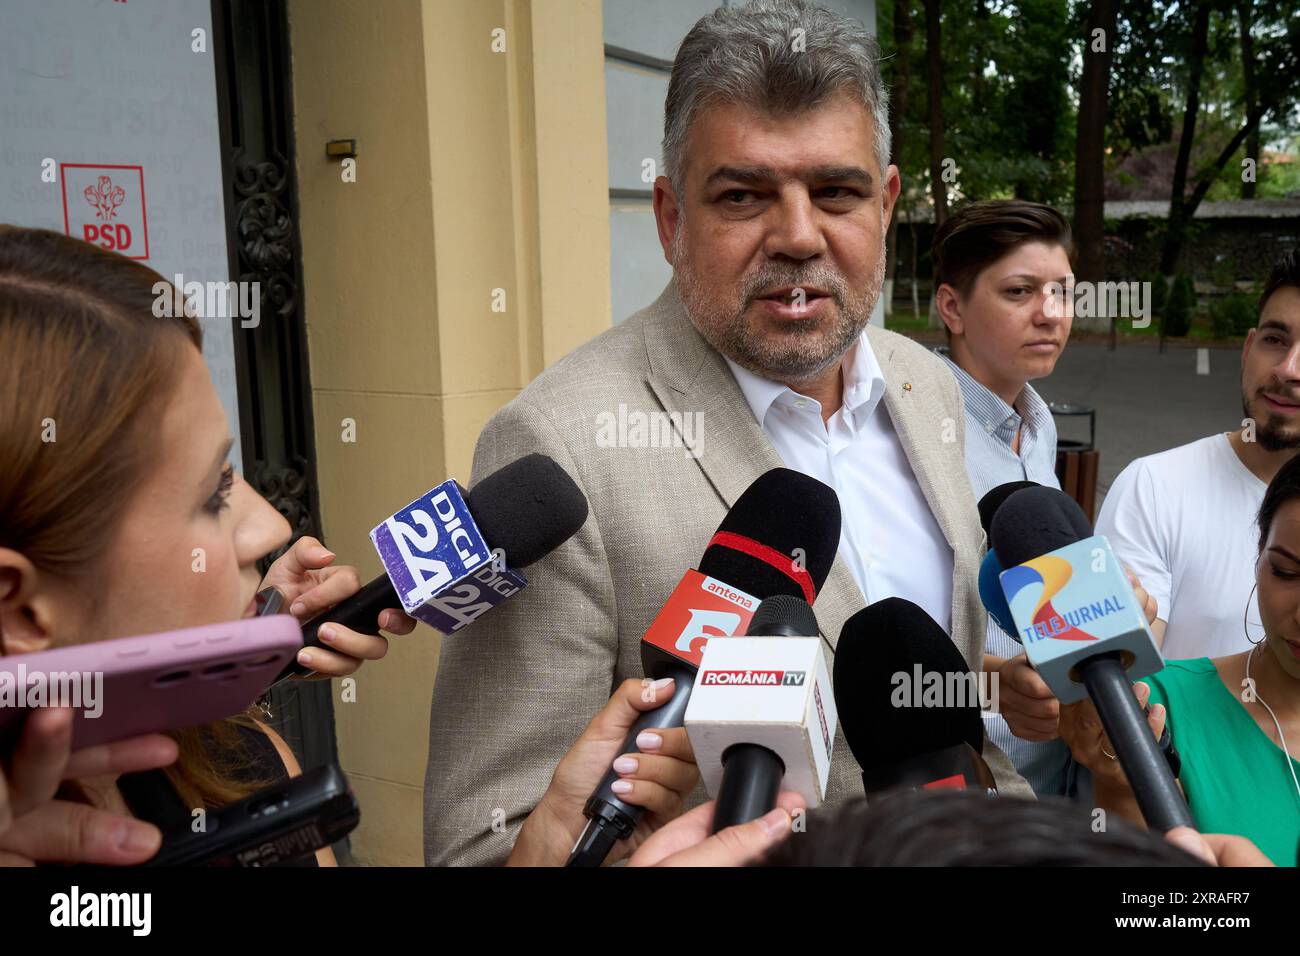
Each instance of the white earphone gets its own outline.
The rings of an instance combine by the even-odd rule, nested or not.
[[[1250,673],[1251,661],[1256,650],[1260,649],[1267,638],[1265,633],[1258,642],[1250,639],[1246,627],[1247,614],[1251,601],[1249,597],[1243,612],[1243,630],[1246,634],[1247,640],[1253,645],[1247,656],[1245,668],[1245,678],[1250,686],[1255,698],[1264,708],[1274,722],[1280,744],[1283,751],[1287,767],[1290,772],[1297,792],[1297,796],[1300,797],[1300,780],[1297,776],[1295,762],[1291,756],[1282,729],[1280,722],[1268,704],[1258,693],[1254,686]],[[1254,596],[1255,588],[1253,587],[1250,597]]]

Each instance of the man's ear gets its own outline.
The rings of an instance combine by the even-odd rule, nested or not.
[[[891,164],[887,169],[883,178],[882,205],[882,242],[892,220],[896,207],[897,200],[901,191],[901,177],[897,166]]]
[[[6,655],[30,653],[47,649],[50,645],[50,615],[54,609],[50,599],[38,586],[39,575],[35,567],[26,557],[10,549],[0,548],[0,649]]]
[[[939,286],[934,295],[936,309],[941,319],[952,335],[959,335],[963,333],[964,323],[961,314],[960,300],[954,288],[945,283]]]
[[[671,182],[667,177],[661,175],[655,180],[652,203],[658,234],[666,261],[673,266],[671,254],[673,239],[680,224],[680,207]]]

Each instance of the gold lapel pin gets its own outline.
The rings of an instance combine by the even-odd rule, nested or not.
[[[904,391],[911,391],[913,386],[910,382],[905,382],[902,386]]]

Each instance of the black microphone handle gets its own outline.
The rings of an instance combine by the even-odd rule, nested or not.
[[[599,867],[615,843],[630,836],[640,819],[643,808],[625,803],[612,791],[611,785],[621,777],[611,766],[583,808],[588,822],[573,849],[565,866],[582,867]],[[685,664],[665,668],[657,678],[670,677],[674,679],[674,693],[668,701],[656,709],[642,713],[633,725],[617,754],[639,753],[635,738],[643,731],[652,728],[674,728],[683,726],[685,713],[694,685],[695,669]]]
[[[1187,804],[1178,787],[1168,762],[1148,725],[1142,708],[1138,703],[1118,653],[1100,655],[1083,660],[1077,667],[1126,776],[1145,820],[1152,829],[1164,833],[1178,826],[1194,827],[1194,822]]]
[[[741,743],[730,746],[722,755],[723,771],[716,802],[711,832],[716,833],[727,827],[742,824],[760,818],[775,807],[780,785],[785,773],[785,766],[777,754],[768,748],[753,743]]]
[[[322,647],[317,631],[324,623],[337,623],[360,633],[374,635],[379,633],[378,616],[384,609],[403,607],[386,573],[380,575],[364,586],[360,591],[302,625],[303,648]],[[295,658],[276,678],[276,683],[291,676],[311,674],[312,670],[299,664]]]

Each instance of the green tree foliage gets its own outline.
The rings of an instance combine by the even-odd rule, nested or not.
[[[1065,203],[1072,187],[1074,116],[1069,69],[1074,47],[1069,0],[1022,0],[1018,3],[978,0],[973,3],[943,4],[944,116],[945,151],[952,160],[956,178],[949,186],[951,200],[1018,196],[1044,202]],[[925,54],[923,34],[913,43],[912,90],[904,119],[911,134],[905,139],[902,170],[904,187],[913,202],[923,202],[928,173],[928,135],[924,92]],[[880,41],[885,54],[886,81],[893,84],[897,73],[891,16],[880,16]],[[915,21],[922,24],[924,15],[919,2],[912,5]]]
[[[1300,14],[1293,0],[1120,0],[1110,75],[1107,132],[1108,181],[1133,198],[1167,199],[1188,90],[1188,68],[1195,11],[1207,2],[1212,11],[1199,114],[1187,181],[1187,194],[1247,121],[1239,5],[1247,4],[1263,118],[1260,138],[1264,151],[1295,151],[1300,121]],[[1072,203],[1074,143],[1079,77],[1088,10],[1085,0],[945,0],[942,6],[944,141],[956,175],[948,190],[951,202],[1017,196],[1069,207]],[[908,4],[917,28],[911,51],[911,89],[904,118],[907,128],[902,159],[904,206],[928,203],[928,123],[926,118],[924,12],[920,0]],[[1258,197],[1286,195],[1300,186],[1300,163],[1272,165],[1257,165]],[[887,83],[895,84],[898,68],[891,7],[880,2],[877,21]],[[1236,198],[1240,192],[1244,142],[1215,176],[1209,198]]]
[[[1196,295],[1191,277],[1183,272],[1175,276],[1164,305],[1162,316],[1165,335],[1173,337],[1186,336],[1190,328],[1197,301]]]

